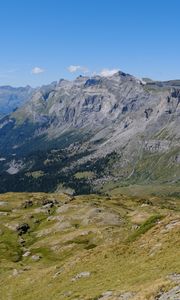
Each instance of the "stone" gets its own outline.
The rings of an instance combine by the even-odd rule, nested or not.
[[[43,204],[43,209],[48,209],[53,207],[53,203],[48,203],[44,205]]]
[[[26,257],[27,257],[31,255],[31,252],[29,251],[27,251],[21,256]]]
[[[180,274],[178,273],[173,273],[169,275],[168,278],[169,279],[172,281],[179,283],[180,283]]]
[[[82,278],[87,278],[92,274],[89,272],[86,271],[82,272],[78,274],[75,275],[72,279],[72,281],[74,281],[78,280]]]
[[[14,268],[13,272],[14,273],[11,275],[16,276],[19,274],[16,268],[15,270]]]
[[[63,271],[65,269],[62,268],[54,274],[53,277],[54,278],[58,277]]]
[[[53,200],[45,199],[43,200],[42,201],[42,205],[44,208],[47,204],[48,206],[49,207],[53,207],[54,205],[54,204]]]
[[[19,237],[18,241],[20,245],[24,246],[25,244],[25,240],[21,237]]]
[[[33,204],[32,200],[27,200],[23,203],[22,204],[22,208],[28,208],[32,206],[33,206]]]
[[[31,267],[29,266],[24,266],[23,269],[23,271],[27,271],[31,270]]]
[[[180,286],[177,286],[175,287],[169,291],[165,293],[164,293],[159,297],[155,299],[159,300],[180,300]]]
[[[117,300],[128,300],[132,299],[132,298],[135,294],[131,292],[127,292],[121,293],[111,291],[107,291],[103,293],[102,294],[98,299],[101,300],[112,300],[110,299]]]
[[[8,204],[8,202],[4,201],[0,201],[0,206],[4,206]]]
[[[27,232],[30,228],[30,227],[27,223],[23,223],[23,224],[18,225],[16,229],[19,235],[26,234]]]
[[[65,297],[69,297],[73,294],[72,293],[71,291],[68,291],[64,292],[64,294]]]
[[[111,291],[107,291],[105,292],[101,295],[99,299],[104,300],[109,299],[109,296],[110,298],[113,294],[113,292]]]
[[[41,256],[39,255],[34,255],[30,258],[34,261],[39,261],[41,258]]]
[[[4,212],[0,211],[0,216],[7,216],[8,214],[8,212]]]

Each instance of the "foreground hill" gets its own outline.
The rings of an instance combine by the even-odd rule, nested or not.
[[[109,77],[96,76],[91,78],[80,76],[73,81],[61,80],[40,88],[36,91],[28,102],[13,113],[0,120],[0,162],[1,192],[12,191],[53,191],[65,188],[77,194],[98,191],[107,183],[119,185],[134,183],[146,184],[154,182],[178,185],[180,178],[180,133],[179,129],[180,117],[180,81],[156,82],[148,80],[142,81],[128,74],[119,72]]]
[[[180,220],[179,213],[180,207],[179,199],[172,194],[170,188],[165,191],[163,187],[153,188],[153,194],[143,188],[144,194],[140,198],[141,188],[137,186],[133,189],[136,196],[130,196],[124,188],[120,191],[114,190],[107,197],[94,195],[73,197],[63,194],[25,193],[9,193],[0,196],[0,291],[1,299],[26,300],[36,299],[41,300],[64,300],[68,299],[73,300],[156,300],[175,300],[180,299],[180,243],[179,236]]]

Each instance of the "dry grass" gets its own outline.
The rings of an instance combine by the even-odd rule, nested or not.
[[[95,300],[104,292],[112,290],[115,295],[128,291],[134,292],[134,300],[153,300],[160,290],[165,290],[176,284],[167,279],[170,273],[180,273],[180,265],[179,256],[180,252],[179,233],[180,217],[178,211],[179,200],[174,198],[172,207],[171,199],[165,201],[160,197],[155,200],[151,199],[151,203],[147,204],[148,197],[139,198],[126,195],[117,195],[106,197],[91,195],[72,198],[66,195],[36,193],[38,194],[11,194],[0,195],[0,201],[7,202],[0,206],[0,211],[8,213],[1,216],[0,225],[0,282],[0,292],[2,300],[30,300],[34,299],[43,300],[61,300],[68,299]],[[22,236],[25,241],[25,246],[20,245],[16,225],[27,222],[30,226],[30,231]],[[90,272],[90,276],[76,281],[71,281],[75,275],[85,271]],[[47,200],[56,200],[54,206],[49,210],[42,208],[42,203]],[[22,203],[26,200],[32,200],[33,205],[23,209]],[[42,256],[39,261],[32,261],[33,254]],[[28,250],[32,253],[27,258],[21,255]],[[113,295],[111,299],[117,299]]]

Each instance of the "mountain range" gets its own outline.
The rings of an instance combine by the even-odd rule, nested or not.
[[[22,105],[31,98],[32,94],[34,89],[29,86],[24,87],[20,87],[16,88],[9,86],[0,86],[0,117],[2,117],[12,112]]]
[[[95,76],[91,77],[79,76],[74,81],[62,80],[34,89],[29,87],[17,89],[6,87],[0,87],[0,103],[10,103],[7,105],[0,105],[0,112],[4,115],[0,120],[0,171],[1,183],[0,192],[13,191],[66,191],[77,194],[96,192],[104,192],[108,189],[137,183],[144,184],[157,183],[178,185],[180,180],[180,80],[174,80],[162,82],[146,79],[142,80],[120,71],[109,77]]]

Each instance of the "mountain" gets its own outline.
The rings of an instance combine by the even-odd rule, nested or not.
[[[33,94],[30,100],[14,112],[0,120],[0,145],[1,183],[0,191],[53,191],[66,190],[77,193],[88,193],[96,191],[104,191],[115,187],[137,183],[142,184],[157,183],[178,185],[180,180],[180,132],[178,127],[180,120],[180,81],[176,80],[161,82],[150,80],[141,80],[120,71],[109,77],[103,77],[99,76],[89,77],[80,76],[73,81],[61,80],[39,88]]]
[[[29,99],[31,98],[33,92],[33,88],[29,87],[31,86],[21,87],[16,88],[9,86],[0,86],[0,117],[2,117],[12,112],[22,105],[23,104]]]

